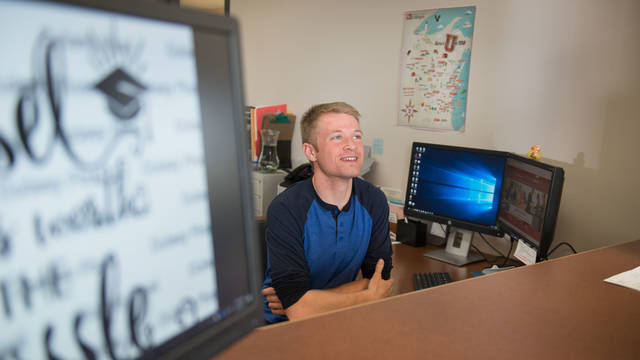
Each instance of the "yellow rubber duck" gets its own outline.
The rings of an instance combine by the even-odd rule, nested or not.
[[[527,156],[532,159],[537,160],[539,160],[542,156],[540,152],[541,152],[541,148],[540,145],[536,144],[537,145],[532,146],[530,151],[528,152]]]

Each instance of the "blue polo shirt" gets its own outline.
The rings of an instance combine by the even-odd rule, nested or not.
[[[266,235],[268,255],[268,263],[263,288],[273,286],[285,309],[294,304],[310,289],[330,289],[355,280],[360,269],[365,278],[371,278],[375,270],[375,266],[379,258],[384,259],[385,265],[382,274],[384,279],[390,278],[392,249],[389,234],[389,225],[388,220],[389,210],[386,198],[381,191],[365,181],[358,178],[353,179],[350,201],[340,211],[335,205],[327,204],[318,197],[310,178],[295,184],[274,199],[268,209]],[[265,320],[270,323],[285,321],[286,317],[272,314],[264,299]]]

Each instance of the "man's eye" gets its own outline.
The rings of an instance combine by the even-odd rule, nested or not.
[[[331,137],[331,140],[341,140],[342,138],[342,136],[340,135],[335,135]]]
[[[356,140],[360,140],[362,139],[362,135],[354,135],[353,139]]]

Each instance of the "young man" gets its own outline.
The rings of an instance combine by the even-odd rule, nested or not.
[[[266,237],[269,260],[263,287],[265,320],[270,323],[298,319],[325,312],[390,296],[392,282],[390,278],[392,249],[389,236],[388,205],[384,194],[372,185],[358,178],[363,160],[362,132],[359,126],[359,112],[347,103],[338,102],[313,106],[302,118],[301,127],[304,154],[312,164],[314,172],[312,178],[298,182],[274,199],[268,209]],[[363,277],[355,280],[360,270]]]

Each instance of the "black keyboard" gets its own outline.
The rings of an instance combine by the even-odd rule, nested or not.
[[[429,273],[417,273],[413,274],[413,278],[415,290],[419,290],[448,283],[453,282],[448,272],[431,272]]]

